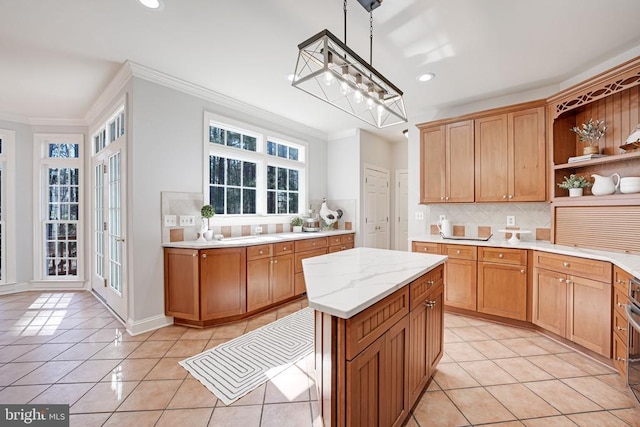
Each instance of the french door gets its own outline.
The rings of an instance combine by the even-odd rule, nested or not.
[[[121,137],[100,151],[92,160],[92,261],[91,288],[124,322],[127,318],[127,299],[128,293],[126,269],[126,242],[125,238],[126,224],[125,172],[126,168],[125,152],[124,148],[126,139]]]
[[[366,166],[364,172],[365,183],[364,200],[364,237],[363,246],[372,248],[389,249],[389,171]]]

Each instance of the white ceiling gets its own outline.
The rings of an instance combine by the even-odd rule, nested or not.
[[[298,44],[326,27],[343,40],[343,0],[164,0],[164,9],[155,12],[139,5],[137,0],[0,0],[0,115],[33,119],[83,119],[88,109],[127,59],[188,81],[330,134],[355,127],[373,130],[369,125],[290,86],[285,76],[294,71]],[[374,13],[373,65],[405,93],[405,105],[410,117],[447,106],[553,85],[640,45],[640,0],[386,0]],[[362,57],[369,58],[369,14],[354,0],[348,0],[348,45]],[[379,133],[390,140],[399,140],[405,123]],[[415,77],[424,72],[436,73],[435,81],[419,84]]]

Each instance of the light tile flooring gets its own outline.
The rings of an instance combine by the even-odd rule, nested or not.
[[[300,427],[321,425],[317,412],[317,401],[312,374],[312,357],[305,359],[230,406],[225,405],[186,372],[177,362],[302,308],[307,302],[296,302],[248,321],[202,330],[172,326],[137,336],[128,335],[120,324],[91,294],[84,292],[28,292],[0,297],[0,403],[70,403],[72,426],[255,426]],[[480,425],[526,426],[640,426],[640,411],[618,375],[609,368],[535,332],[446,313],[445,353],[433,381],[407,421],[407,426],[457,426]]]

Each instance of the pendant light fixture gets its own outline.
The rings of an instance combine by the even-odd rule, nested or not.
[[[382,0],[357,0],[370,13],[370,57],[368,63],[346,45],[347,24],[347,0],[344,0],[344,42],[340,41],[336,36],[326,29],[298,45],[299,53],[292,85],[378,128],[382,128],[407,121],[407,117],[401,91],[372,66],[373,30],[373,18],[372,11],[380,5]]]

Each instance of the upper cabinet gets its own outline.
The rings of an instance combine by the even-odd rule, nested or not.
[[[546,140],[544,103],[539,101],[479,113],[461,118],[418,125],[421,130],[421,203],[472,202],[513,202],[546,201]]]
[[[472,120],[458,122],[425,127],[421,129],[421,144],[420,148],[421,164],[421,203],[474,202],[474,175],[473,171],[474,159],[474,129]]]
[[[545,132],[544,107],[538,107],[475,119],[475,202],[524,202],[545,200],[545,152]]]

